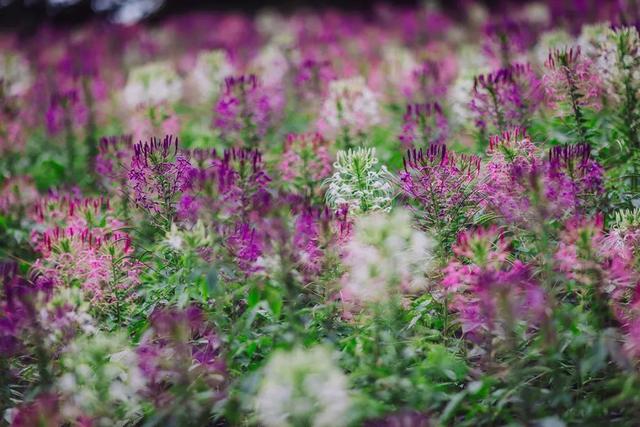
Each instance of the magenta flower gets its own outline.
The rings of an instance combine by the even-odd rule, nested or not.
[[[332,162],[327,143],[322,138],[318,133],[309,133],[307,134],[289,134],[286,139],[285,144],[285,149],[279,167],[283,181],[297,193],[305,196],[306,198],[317,197],[321,198],[323,194],[319,194],[321,182],[330,175],[332,170]]]
[[[160,408],[172,407],[167,416],[176,420],[180,419],[206,416],[211,406],[225,396],[226,368],[221,352],[221,343],[215,331],[209,326],[204,313],[196,306],[190,306],[185,309],[165,308],[156,308],[150,316],[150,328],[143,336],[137,350],[141,369],[147,380],[146,395]],[[188,409],[182,404],[186,392],[190,395]]]
[[[475,190],[480,169],[480,157],[455,153],[447,149],[445,145],[436,144],[429,146],[428,150],[418,149],[409,150],[403,160],[404,169],[400,174],[400,189],[409,200],[415,203],[415,207],[420,213],[421,220],[429,227],[442,228],[444,224],[448,224],[459,221],[461,215],[469,217],[479,202],[478,195]]]
[[[426,148],[433,144],[444,144],[447,140],[449,131],[448,122],[439,104],[435,102],[430,104],[409,104],[403,117],[403,126],[399,139],[403,144],[406,149],[417,148]]]
[[[525,125],[538,108],[541,100],[540,82],[529,64],[515,64],[488,74],[477,76],[474,80],[470,108],[475,117],[476,125],[479,129],[485,130],[489,127],[501,132],[513,127]]]
[[[130,180],[128,184],[132,191],[135,204],[146,211],[150,215],[150,219],[157,225],[168,226],[174,218],[176,211],[176,205],[179,195],[190,187],[193,173],[193,169],[187,157],[178,152],[178,140],[169,135],[162,140],[154,138],[147,142],[141,142],[133,146],[134,151],[128,175]]]
[[[225,237],[225,246],[241,270],[248,274],[257,272],[261,269],[257,264],[258,259],[262,255],[263,249],[262,236],[257,234],[256,230],[246,223],[239,223],[232,227],[227,227],[227,233]]]
[[[456,256],[444,270],[445,275],[442,282],[446,292],[452,295],[451,308],[457,313],[462,324],[462,332],[470,339],[479,343],[489,344],[494,337],[509,340],[514,340],[513,332],[517,323],[524,322],[533,325],[539,323],[544,313],[546,298],[544,292],[534,278],[532,270],[529,266],[519,261],[512,263],[507,262],[509,243],[496,227],[461,233],[453,249]]]
[[[259,83],[255,75],[231,77],[225,79],[226,88],[224,93],[216,104],[213,124],[222,134],[224,138],[232,142],[240,142],[250,148],[256,147],[269,128],[276,113],[276,99],[270,96]]]
[[[486,208],[496,211],[507,221],[525,225],[535,219],[565,218],[589,207],[593,198],[598,196],[602,190],[602,168],[590,158],[588,146],[572,146],[552,148],[548,158],[543,158],[540,151],[523,131],[517,129],[511,132],[505,132],[500,138],[492,138],[488,152],[491,157],[484,171],[484,177],[480,190],[483,194],[483,204]]]
[[[545,64],[546,72],[543,78],[545,93],[552,108],[557,109],[565,115],[573,116],[580,143],[587,142],[588,137],[583,109],[588,108],[600,110],[603,91],[603,83],[594,68],[590,59],[581,53],[580,47],[574,49],[556,50],[551,52]]]

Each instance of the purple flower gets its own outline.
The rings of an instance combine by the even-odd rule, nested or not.
[[[162,140],[154,138],[146,142],[133,145],[134,151],[129,171],[129,185],[132,190],[136,205],[150,213],[153,223],[168,225],[175,217],[177,199],[179,195],[190,187],[193,169],[189,160],[182,154],[178,152],[178,140],[169,135]]]
[[[403,124],[402,131],[399,138],[407,150],[414,147],[428,147],[433,144],[444,144],[448,137],[449,129],[447,120],[439,104],[436,102],[425,104],[409,104],[403,117]]]
[[[432,144],[427,150],[419,149],[408,150],[403,160],[404,169],[400,174],[400,188],[404,195],[416,204],[421,217],[429,227],[454,221],[458,221],[460,215],[469,215],[474,206],[478,204],[477,195],[475,191],[477,177],[480,170],[480,158],[476,156],[453,153],[441,144]]]
[[[221,343],[216,333],[207,323],[204,313],[196,306],[190,306],[185,309],[165,308],[155,309],[150,317],[150,328],[143,336],[137,350],[141,370],[146,376],[148,397],[160,408],[172,407],[171,416],[177,419],[184,417],[199,417],[207,413],[212,405],[223,397],[226,378],[226,367],[221,354]],[[181,402],[187,392],[190,404],[185,408]]]
[[[515,64],[488,74],[477,76],[474,80],[470,108],[475,117],[476,125],[479,129],[485,130],[489,127],[501,132],[513,127],[525,125],[537,109],[541,101],[540,82],[529,64]]]
[[[215,108],[214,127],[220,131],[225,139],[235,142],[242,142],[250,148],[255,148],[265,134],[272,122],[276,107],[274,101],[259,83],[255,75],[244,76],[228,77],[225,81],[226,88],[224,93],[218,101]]]

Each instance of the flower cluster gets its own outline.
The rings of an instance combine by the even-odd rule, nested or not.
[[[319,346],[308,350],[297,348],[287,352],[282,351],[274,354],[264,368],[264,376],[255,403],[256,411],[261,422],[268,427],[306,425],[321,427],[348,425],[348,412],[351,405],[351,401],[347,378],[334,363],[332,354],[327,348]]]
[[[413,228],[411,224],[411,216],[407,210],[398,210],[389,214],[375,213],[356,219],[353,235],[345,247],[345,262],[349,273],[344,277],[343,298],[347,300],[353,299],[358,302],[367,303],[385,301],[392,295],[402,292],[416,292],[425,289],[428,282],[427,274],[432,269],[433,257],[432,252],[433,242],[426,234]]]
[[[357,148],[359,149],[338,152],[334,166],[335,173],[327,181],[328,185],[326,199],[331,208],[337,209],[346,204],[350,211],[356,214],[379,210],[389,210],[391,201],[393,188],[390,183],[390,175],[384,165],[378,171],[376,167],[378,160],[375,156],[375,149],[369,148]]]

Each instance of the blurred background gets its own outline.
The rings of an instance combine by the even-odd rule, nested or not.
[[[65,26],[79,24],[92,19],[106,20],[123,24],[131,24],[145,20],[149,21],[160,20],[168,15],[194,11],[236,11],[251,13],[267,8],[274,8],[284,11],[302,8],[332,7],[365,11],[380,3],[369,0],[329,0],[320,2],[308,0],[241,0],[227,1],[205,0],[0,0],[0,26],[5,30],[19,30],[27,33],[33,28],[45,23]],[[399,0],[392,3],[396,5],[415,5],[419,1],[411,0]]]

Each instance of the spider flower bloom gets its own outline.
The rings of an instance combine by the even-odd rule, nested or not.
[[[543,84],[546,95],[552,107],[560,107],[561,112],[565,115],[573,115],[577,132],[581,142],[587,142],[587,132],[583,108],[599,109],[603,92],[601,80],[593,66],[590,59],[581,54],[581,50],[579,46],[578,48],[555,50],[550,53],[545,65],[546,71],[543,77]]]
[[[257,272],[260,268],[257,262],[263,252],[263,248],[262,235],[257,233],[255,228],[246,223],[239,223],[231,227],[226,227],[225,246],[235,262],[242,271],[248,274]]]
[[[152,107],[160,104],[176,102],[182,96],[182,82],[176,72],[170,64],[165,62],[156,62],[140,66],[131,70],[128,77],[126,85],[123,90],[122,94],[125,104],[132,110],[142,106],[147,107]]]
[[[446,95],[448,91],[448,87],[452,79],[446,63],[441,63],[433,61],[424,61],[421,65],[414,70],[412,74],[412,84],[408,86],[414,88],[416,95],[429,102],[438,99],[443,99]]]
[[[426,275],[432,268],[434,258],[432,252],[434,243],[427,235],[411,226],[411,216],[408,211],[399,209],[389,214],[380,212],[356,218],[353,236],[345,245],[344,262],[348,272],[343,279],[343,293],[347,299],[353,299],[362,303],[380,302],[385,301],[391,296],[406,292],[415,292],[425,289],[428,282]]]
[[[5,51],[0,56],[0,98],[11,97],[17,97],[26,93],[32,87],[33,79],[29,64],[26,59],[16,52]]]
[[[129,185],[133,193],[135,204],[149,213],[153,222],[159,225],[163,224],[168,226],[175,215],[176,209],[175,205],[180,194],[189,188],[193,169],[188,159],[182,154],[178,152],[178,140],[167,134],[163,140],[153,138],[146,142],[139,142],[133,146],[134,152],[129,171]]]
[[[32,267],[35,272],[53,280],[56,286],[67,287],[79,286],[94,303],[108,303],[104,308],[109,310],[108,304],[117,303],[127,295],[131,295],[134,288],[139,282],[138,277],[141,271],[141,265],[132,258],[133,250],[130,237],[123,232],[103,233],[95,233],[86,228],[68,227],[49,230],[43,234],[40,249],[42,256]]]
[[[420,147],[428,147],[432,144],[444,144],[447,140],[449,131],[448,122],[439,104],[435,102],[424,104],[409,104],[403,117],[403,124],[402,131],[399,137],[405,148],[409,149],[415,146]]]
[[[573,288],[573,292],[590,307],[597,321],[604,325],[610,324],[614,317],[624,328],[628,328],[638,317],[637,295],[640,276],[635,267],[638,244],[638,235],[637,230],[625,233],[615,228],[605,235],[603,215],[597,215],[592,219],[577,217],[572,218],[565,223],[555,257],[557,269],[583,286]]]
[[[213,123],[214,127],[220,131],[225,139],[235,142],[235,140],[242,142],[251,149],[256,147],[269,128],[277,111],[274,98],[269,96],[255,75],[242,76],[236,77],[226,77],[225,82],[225,91],[216,104]]]
[[[575,187],[575,191],[578,197],[586,197],[590,195],[599,195],[604,191],[603,180],[603,169],[595,160],[591,158],[591,145],[584,143],[583,144],[567,145],[554,147],[549,150],[548,167],[547,175],[551,178],[563,174],[570,179]]]
[[[279,167],[282,179],[288,186],[295,190],[298,194],[302,194],[309,198],[317,195],[319,184],[330,175],[332,167],[331,156],[327,144],[318,133],[310,133],[306,134],[290,134],[286,137],[284,152]]]
[[[216,150],[192,150],[191,155],[194,166],[192,173],[192,194],[187,195],[191,199],[196,199],[203,207],[207,207],[214,215],[216,221],[224,222],[229,221],[251,222],[255,223],[260,221],[269,207],[271,198],[268,188],[271,178],[266,172],[261,153],[257,150],[252,150],[232,148],[224,151],[221,155]]]
[[[142,417],[143,411],[140,393],[145,388],[145,379],[138,367],[138,358],[134,350],[129,346],[127,337],[123,334],[110,335],[100,332],[90,336],[81,336],[71,343],[62,355],[60,362],[63,373],[56,383],[56,389],[61,395],[61,413],[68,422],[77,422],[82,419],[94,419],[97,426],[134,423]]]
[[[545,305],[544,291],[534,279],[532,270],[526,265],[519,261],[512,263],[507,262],[509,243],[495,227],[461,233],[453,249],[456,256],[444,270],[445,275],[442,282],[446,292],[453,295],[450,308],[457,312],[462,324],[462,332],[469,338],[477,342],[490,343],[494,336],[509,340],[516,339],[513,332],[518,322],[537,323],[543,314]]]
[[[640,37],[635,27],[623,27],[616,30],[608,30],[605,34],[605,39],[599,51],[599,55],[595,61],[595,68],[602,77],[606,93],[618,108],[622,130],[629,143],[637,147],[640,145]]]
[[[475,117],[476,126],[480,129],[485,130],[490,126],[500,132],[512,127],[524,124],[529,120],[536,110],[541,100],[539,88],[540,84],[530,65],[516,64],[488,74],[475,77],[472,92],[472,98],[469,107]]]
[[[325,347],[317,346],[310,349],[296,348],[287,352],[281,350],[274,353],[263,368],[263,376],[255,402],[255,411],[260,422],[268,427],[289,427],[303,425],[318,427],[339,427],[348,425],[351,402],[347,376],[339,369],[331,351]]]
[[[501,18],[503,19],[488,23],[484,29],[485,36],[483,44],[483,49],[486,55],[491,61],[495,68],[502,67],[507,67],[516,62],[522,60],[530,46],[533,38],[531,32],[523,22],[518,22],[508,18]]]
[[[345,138],[345,143],[357,136],[364,134],[374,126],[381,122],[380,110],[377,98],[373,91],[367,87],[364,78],[359,76],[352,78],[332,81],[329,86],[329,93],[323,104],[317,125],[319,132],[325,137],[329,139]]]
[[[491,157],[485,169],[483,183],[480,189],[484,196],[484,204],[502,215],[507,221],[525,224],[530,222],[534,219],[565,218],[579,211],[589,207],[592,198],[602,192],[602,168],[590,158],[588,145],[567,146],[551,148],[548,159],[542,158],[541,153],[525,133],[517,130],[504,133],[502,137],[493,137],[488,152]]]
[[[233,74],[234,67],[227,52],[223,50],[213,50],[199,53],[196,59],[196,61],[185,82],[186,90],[195,98],[202,102],[213,102],[220,94],[224,86],[225,79]]]
[[[133,153],[133,139],[131,135],[103,137],[99,140],[98,148],[98,153],[95,162],[96,173],[102,178],[104,183],[109,186],[116,184],[122,187],[126,180],[128,175],[128,171]]]
[[[391,176],[386,167],[376,168],[378,161],[376,157],[374,148],[358,148],[338,152],[334,166],[335,173],[326,182],[328,186],[326,194],[327,204],[334,209],[338,209],[344,205],[348,205],[351,214],[360,214],[377,210],[390,210],[393,190],[390,181]]]
[[[297,89],[305,100],[314,100],[319,97],[323,98],[326,95],[330,82],[336,78],[335,70],[334,72],[331,61],[325,60],[317,60],[310,58],[306,58],[297,68],[297,73],[294,80]]]
[[[224,397],[224,389],[226,377],[226,367],[221,354],[221,342],[214,330],[210,327],[204,313],[195,306],[190,306],[185,309],[165,308],[154,309],[150,317],[150,327],[143,335],[136,351],[140,369],[147,382],[144,394],[159,408],[171,408],[165,422],[183,424],[196,418],[206,418],[212,405]],[[184,403],[185,392],[188,394],[187,404]],[[184,388],[184,384],[189,384],[188,390]]]
[[[479,195],[475,190],[480,169],[480,158],[476,156],[459,154],[449,151],[443,144],[430,145],[427,150],[419,149],[408,150],[403,160],[404,169],[400,174],[400,189],[404,195],[417,205],[416,209],[420,212],[421,221],[429,228],[443,229],[443,225],[459,220],[461,215],[469,217],[474,213],[473,209],[479,202]]]

